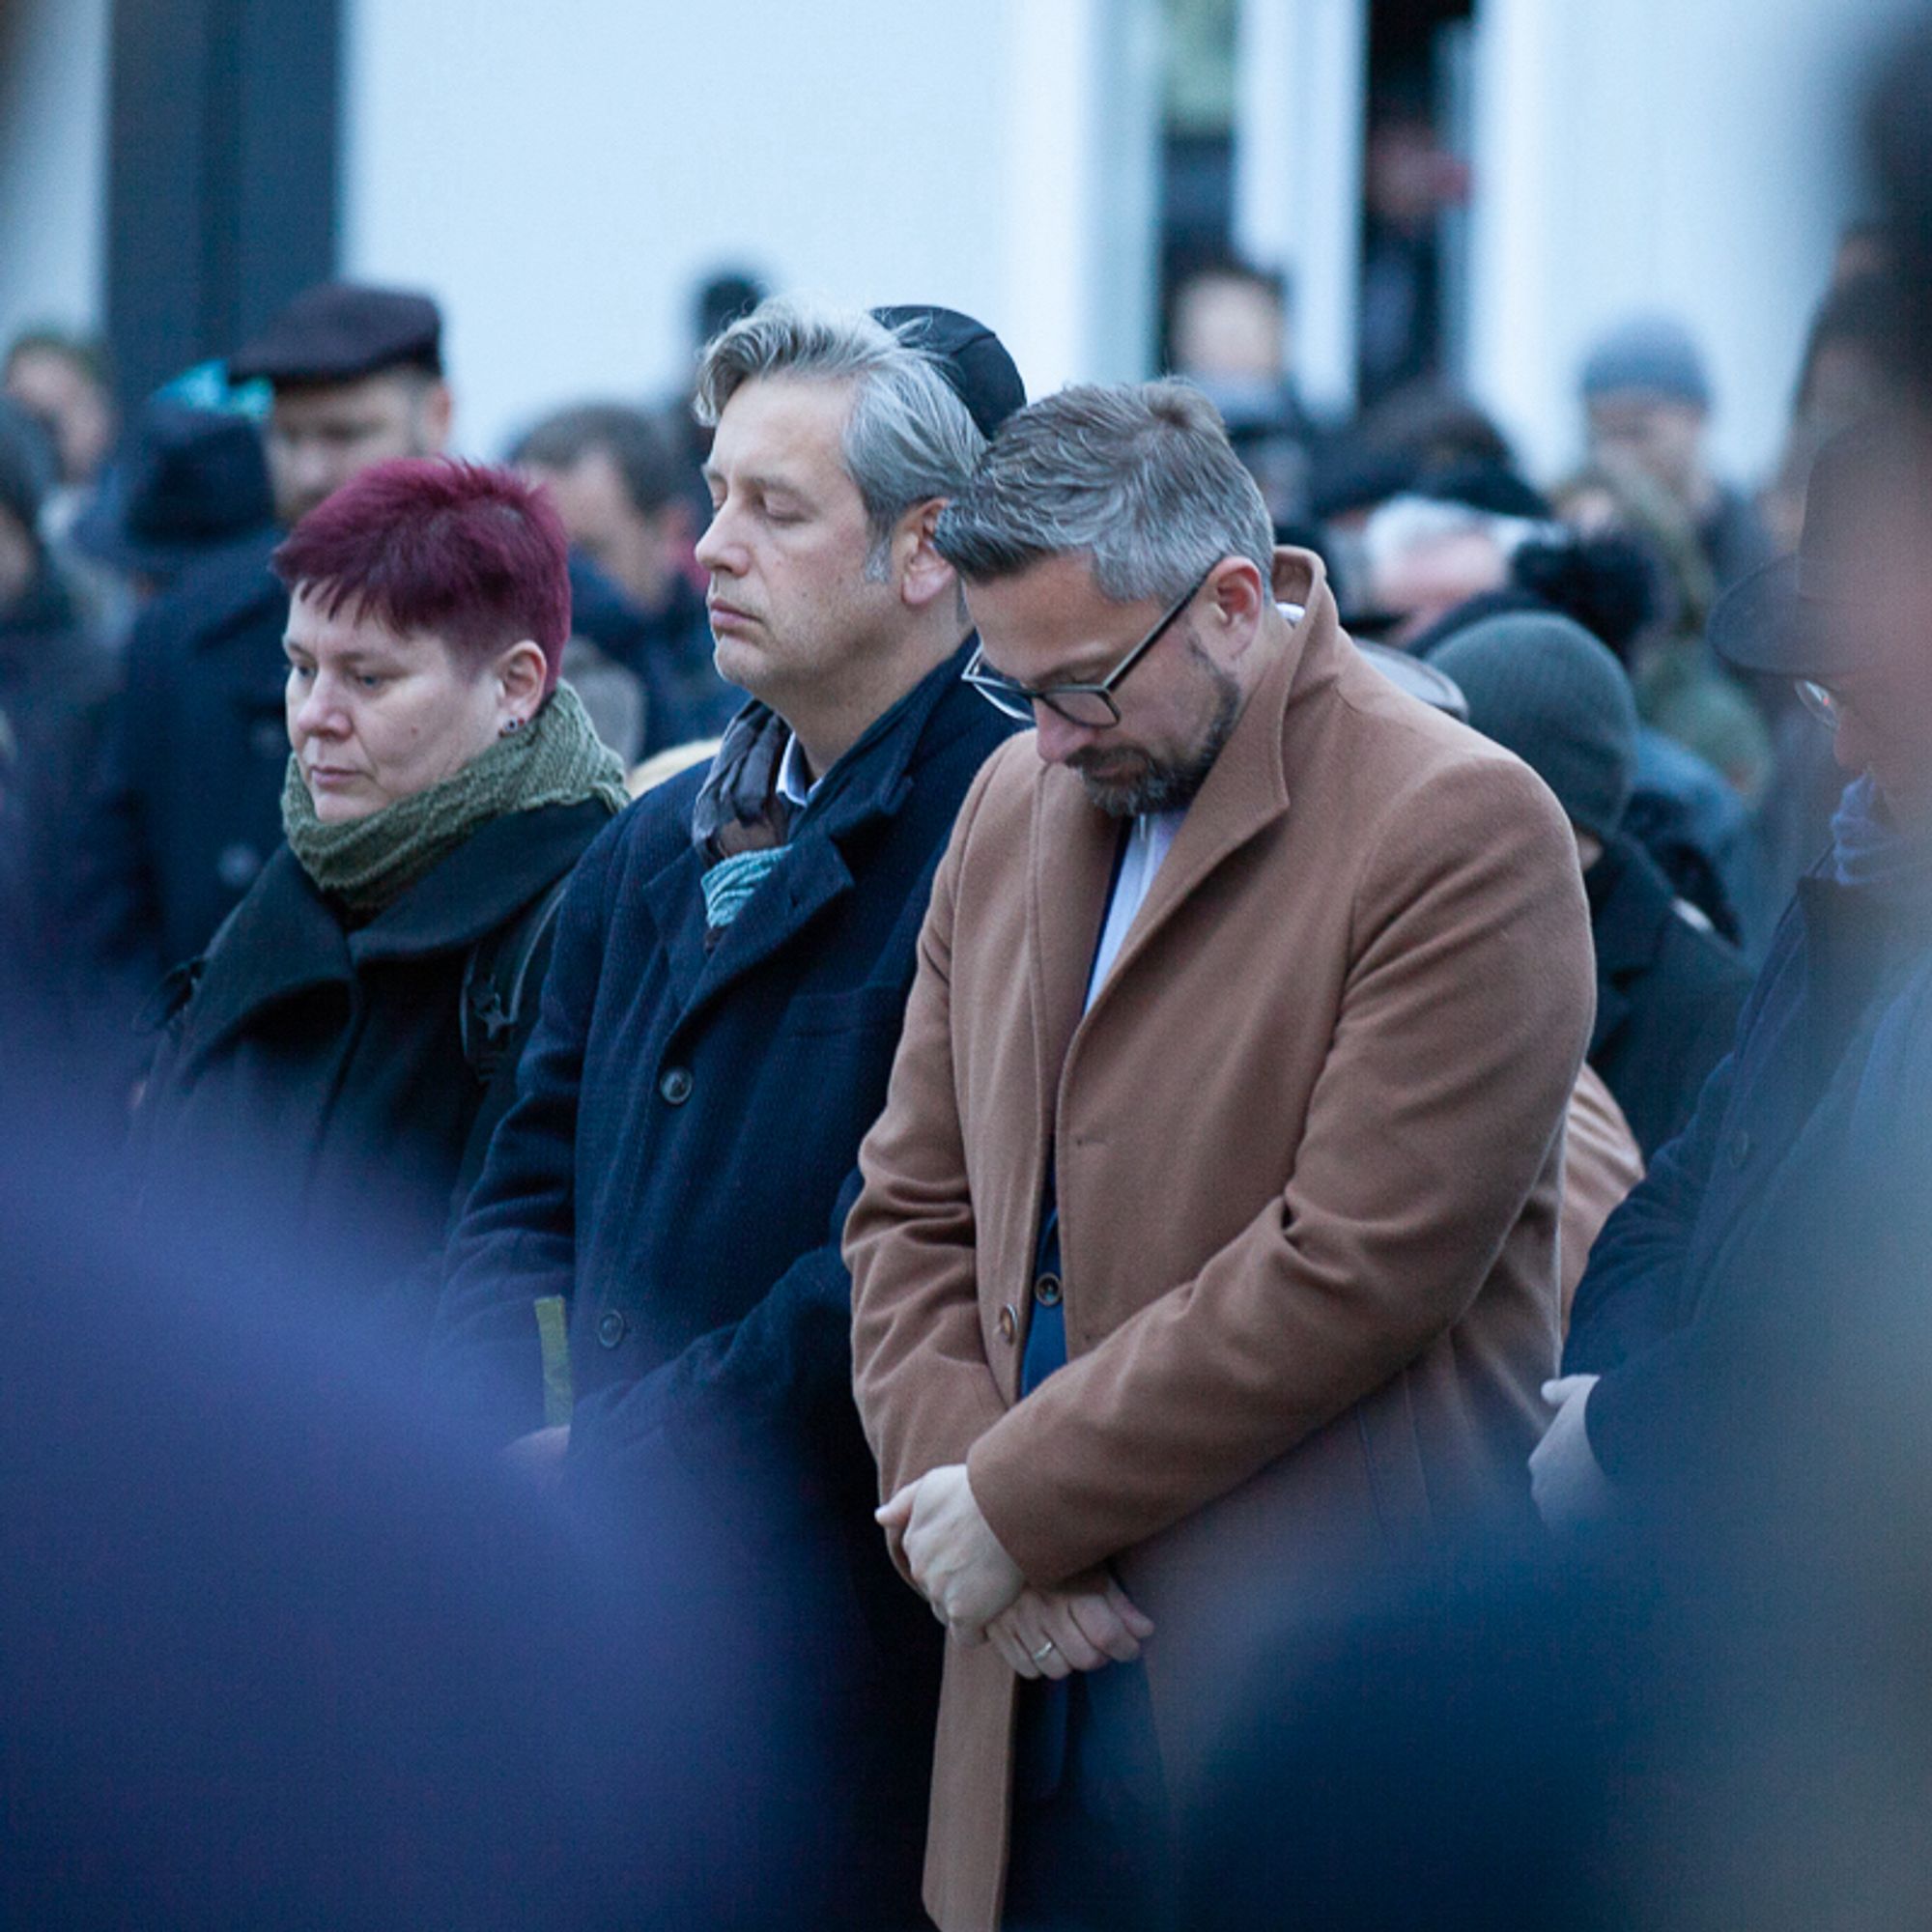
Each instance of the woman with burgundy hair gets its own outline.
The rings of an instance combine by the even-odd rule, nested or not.
[[[391,1302],[414,1339],[427,1336],[443,1232],[513,1092],[517,1058],[533,1021],[560,885],[585,847],[627,802],[620,760],[600,742],[557,668],[571,623],[565,535],[544,493],[503,470],[439,460],[401,460],[371,468],[305,516],[275,554],[272,567],[288,590],[286,718],[292,749],[282,805],[286,838],[201,957],[171,979],[163,1043],[138,1112],[136,1140],[147,1186],[177,1159],[237,1190],[240,1210],[312,1247],[314,1278]]]

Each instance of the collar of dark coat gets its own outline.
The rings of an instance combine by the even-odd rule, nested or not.
[[[427,957],[469,949],[507,921],[571,867],[610,816],[596,800],[506,815],[487,823],[370,923],[351,933],[285,844],[271,856],[209,961],[188,1020],[193,1057],[203,1056],[268,1008],[298,994],[331,984],[350,984],[360,967],[377,961]]]
[[[896,815],[913,790],[917,769],[971,729],[984,701],[959,678],[976,643],[972,637],[870,725],[827,774],[807,807],[795,818],[784,861],[761,883],[715,948],[707,953],[700,863],[689,845],[643,882],[642,891],[664,942],[675,997],[687,1015],[779,950],[826,906],[854,886],[845,847],[867,827]]]
[[[1098,1009],[1156,930],[1213,870],[1290,810],[1288,776],[1292,716],[1309,695],[1335,682],[1349,655],[1321,561],[1311,552],[1278,552],[1276,595],[1304,607],[1304,616],[1253,691],[1233,732],[1185,816],[1094,1008]],[[1038,788],[1030,865],[1034,904],[1036,1000],[1049,1036],[1040,1041],[1040,1066],[1063,1069],[1073,1032],[1087,1013],[1085,991],[1111,880],[1122,823],[1090,804],[1075,773],[1042,764],[1035,780]]]

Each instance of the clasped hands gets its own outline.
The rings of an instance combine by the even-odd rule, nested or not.
[[[1051,1588],[1029,1585],[979,1509],[964,1464],[939,1466],[901,1488],[874,1516],[901,1551],[915,1582],[955,1640],[969,1647],[990,1642],[1021,1678],[1064,1678],[1073,1670],[1094,1670],[1112,1662],[1132,1662],[1154,1628],[1103,1566]]]

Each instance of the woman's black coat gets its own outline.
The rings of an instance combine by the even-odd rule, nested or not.
[[[485,825],[377,917],[353,930],[284,844],[273,855],[203,961],[174,980],[178,1005],[138,1112],[136,1144],[145,1186],[162,1184],[170,1162],[217,1163],[243,1208],[311,1248],[316,1282],[392,1301],[408,1331],[427,1336],[446,1226],[514,1090],[516,1055],[535,1017],[544,958],[535,958],[518,1027],[487,1086],[463,1050],[460,1008],[469,964],[566,874],[611,816],[605,805],[591,801],[504,815]]]

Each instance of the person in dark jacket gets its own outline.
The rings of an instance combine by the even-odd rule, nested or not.
[[[276,851],[201,960],[175,978],[180,997],[136,1120],[143,1163],[196,1148],[258,1203],[277,1205],[292,1238],[352,1255],[343,1286],[388,1294],[419,1347],[433,1316],[440,1245],[458,1198],[513,1090],[516,1056],[536,1013],[519,990],[539,984],[554,889],[625,799],[620,763],[594,735],[573,692],[556,682],[569,611],[563,530],[542,494],[506,472],[430,460],[402,460],[367,470],[298,523],[272,561],[287,591],[285,844]]]
[[[1597,970],[1597,1011],[1588,1058],[1620,1105],[1647,1160],[1686,1123],[1706,1078],[1725,1053],[1751,980],[1747,967],[1696,910],[1676,896],[1661,869],[1623,826],[1636,773],[1638,719],[1630,681],[1610,651],[1566,617],[1524,612],[1489,618],[1460,633],[1434,653],[1429,666],[1454,679],[1467,702],[1470,724],[1524,759],[1555,793],[1576,830],[1591,910]]]
[[[1834,1337],[1862,1306],[1918,1307],[1932,1245],[1932,1190],[1924,1185],[1923,1147],[1932,1099],[1932,588],[1923,559],[1932,520],[1932,457],[1905,433],[1853,432],[1825,446],[1813,469],[1801,552],[1740,584],[1714,614],[1713,643],[1742,668],[1795,677],[1801,697],[1830,724],[1839,763],[1851,772],[1829,857],[1803,881],[1742,1019],[1735,1048],[1706,1088],[1690,1122],[1605,1231],[1577,1294],[1562,1378],[1548,1391],[1562,1406],[1531,1466],[1545,1517],[1560,1523],[1707,1485],[1719,1471],[1749,1470],[1762,1449],[1758,1418],[1804,1413],[1804,1389]]]
[[[511,451],[511,461],[549,485],[576,550],[623,594],[633,613],[633,652],[622,660],[645,681],[647,707],[639,755],[646,756],[692,740],[718,736],[745,697],[718,676],[713,661],[713,641],[703,598],[694,587],[688,571],[694,525],[676,452],[665,424],[640,409],[618,403],[590,403],[554,412],[526,432]]]
[[[269,528],[190,571],[141,614],[128,642],[125,691],[110,721],[103,770],[89,805],[71,882],[79,968],[89,976],[108,1025],[121,1028],[170,968],[196,955],[258,875],[281,838],[280,803],[287,748],[283,720],[285,594],[269,568],[278,533]],[[377,461],[440,454],[447,441],[452,403],[441,374],[440,315],[433,301],[405,292],[329,283],[301,294],[228,363],[232,380],[266,379],[274,394],[265,443],[277,520],[286,530],[335,489]]]
[[[749,1591],[767,1593],[774,1569],[817,1579],[770,1600],[780,1702],[841,1742],[847,1773],[821,1793],[812,1856],[797,1867],[799,1924],[914,1921],[938,1663],[938,1633],[892,1570],[871,1524],[872,1472],[850,1396],[849,1281],[838,1245],[862,1137],[882,1108],[931,880],[970,780],[1009,727],[960,679],[970,640],[956,576],[932,548],[933,525],[1000,421],[1025,398],[1010,357],[982,326],[944,309],[838,316],[773,300],[719,336],[700,368],[699,407],[717,430],[706,470],[715,515],[700,543],[722,673],[753,694],[713,760],[654,789],[590,849],[565,899],[540,1020],[507,1115],[451,1245],[431,1367],[536,1470],[602,1484],[674,1467],[742,1469],[766,1507],[742,1524]],[[568,1352],[544,1340],[546,1312],[568,1308]]]
[[[63,877],[76,806],[83,795],[116,680],[112,654],[85,631],[70,590],[39,532],[50,465],[38,429],[12,402],[0,401],[0,714],[6,718],[9,738],[8,809],[0,824],[13,889],[11,912],[29,928],[11,937],[16,954],[49,963],[55,957]]]
[[[162,395],[143,404],[126,446],[69,534],[72,549],[122,576],[136,602],[146,604],[196,568],[218,562],[232,547],[247,545],[273,527],[273,500],[261,433],[253,421],[239,412],[195,408]]]

